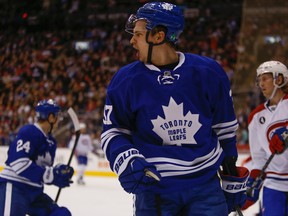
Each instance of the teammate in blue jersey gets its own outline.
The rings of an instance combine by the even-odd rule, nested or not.
[[[56,141],[51,134],[54,126],[56,129],[60,108],[52,99],[39,101],[35,109],[38,121],[34,124],[28,124],[23,126],[19,131],[13,143],[9,146],[8,155],[5,168],[0,174],[0,216],[23,216],[27,215],[34,216],[71,216],[70,211],[65,207],[58,206],[48,195],[43,192],[44,188],[44,184],[52,184],[61,188],[70,186],[72,176],[74,172],[73,168],[63,164],[59,164],[53,167],[53,162],[55,157],[56,145]]]
[[[125,191],[134,194],[134,214],[138,216],[174,215],[189,216],[209,215],[218,216],[223,216],[243,205],[246,198],[246,188],[245,184],[249,174],[248,170],[243,167],[236,167],[237,153],[235,132],[238,126],[234,111],[229,81],[225,72],[217,62],[209,58],[192,54],[177,52],[175,45],[184,27],[184,19],[181,9],[175,5],[163,2],[150,2],[139,8],[136,14],[130,16],[126,25],[126,31],[132,34],[131,45],[136,49],[139,60],[125,66],[116,73],[108,86],[103,123],[103,130],[101,135],[102,147],[110,163],[111,168],[118,176],[120,182]],[[222,185],[219,177],[218,170],[222,181]]]

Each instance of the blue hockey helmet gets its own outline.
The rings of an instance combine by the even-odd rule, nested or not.
[[[60,111],[60,107],[53,99],[49,99],[47,100],[43,100],[39,102],[38,103],[35,109],[37,118],[40,119],[44,120],[47,119],[50,114],[53,114],[55,117]]]
[[[184,18],[183,14],[182,9],[173,4],[164,2],[150,2],[152,3],[147,3],[142,7],[140,7],[135,15],[131,14],[126,24],[125,30],[130,33],[133,33],[133,29],[136,21],[140,20],[144,20],[147,22],[146,29],[150,30],[159,25],[163,26],[167,28],[166,36],[166,40],[175,43],[178,39],[184,28]]]

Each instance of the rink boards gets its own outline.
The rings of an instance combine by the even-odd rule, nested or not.
[[[112,176],[110,177],[116,176],[111,170],[109,166],[109,162],[106,160],[104,156],[100,156],[100,157],[92,153],[88,155],[88,165],[86,170],[85,175],[90,176]],[[54,164],[61,163],[67,164],[68,161],[71,153],[71,150],[67,148],[58,148],[56,154],[56,156]],[[7,153],[8,147],[0,147],[0,171],[3,169],[7,155]],[[239,151],[238,164],[241,164],[243,160],[247,158],[249,156],[248,151]],[[74,168],[77,173],[77,165],[75,156],[74,155],[70,166],[74,167]]]
[[[96,156],[96,155],[92,153],[88,155],[88,165],[86,170],[85,175],[94,176],[116,176],[110,169],[108,161],[102,156],[103,157]],[[56,152],[56,156],[54,164],[62,163],[67,164],[68,161],[71,153],[71,150],[67,148],[58,148]],[[0,147],[0,171],[3,169],[7,155],[7,153],[8,147]],[[77,165],[76,158],[74,155],[70,166],[74,167],[74,168],[77,173]]]

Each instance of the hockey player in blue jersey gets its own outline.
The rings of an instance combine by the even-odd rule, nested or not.
[[[39,101],[35,109],[38,121],[34,124],[28,124],[23,126],[19,131],[13,143],[9,146],[8,155],[5,168],[0,175],[0,216],[23,216],[27,215],[34,216],[71,216],[70,211],[65,207],[58,206],[48,195],[43,192],[44,188],[44,184],[52,184],[61,188],[70,186],[72,176],[74,172],[73,168],[63,164],[59,164],[53,167],[53,162],[55,157],[56,145],[56,141],[51,134],[54,126],[56,129],[60,108],[52,99]]]
[[[137,13],[129,17],[126,26],[126,31],[132,34],[131,45],[136,49],[139,60],[125,66],[116,73],[108,86],[103,123],[103,130],[101,135],[102,147],[110,163],[111,168],[118,176],[120,182],[125,191],[134,194],[134,215],[141,216],[181,216],[226,216],[237,207],[241,207],[246,199],[246,181],[250,172],[245,167],[236,167],[237,153],[235,132],[239,126],[235,116],[228,77],[225,72],[217,62],[209,58],[192,54],[177,52],[175,45],[184,27],[184,19],[181,9],[175,5],[163,2],[151,2],[138,9]]]

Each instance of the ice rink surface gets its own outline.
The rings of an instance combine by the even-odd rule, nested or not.
[[[77,184],[75,180],[71,187],[62,189],[58,201],[58,205],[65,206],[71,210],[73,216],[133,216],[132,199],[132,195],[127,193],[122,189],[116,177],[95,177],[85,176],[86,185],[82,186]],[[256,204],[252,206],[247,210],[242,212],[244,216],[255,216],[258,209]],[[46,186],[45,192],[55,199],[58,189],[57,187],[53,186]],[[236,216],[236,213],[232,213],[228,216]]]

